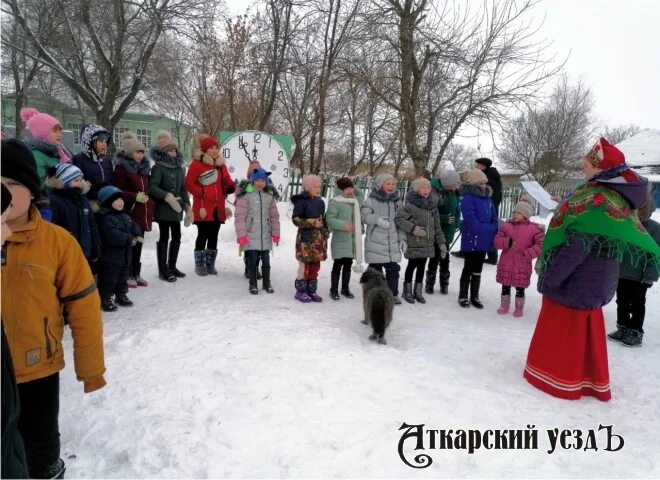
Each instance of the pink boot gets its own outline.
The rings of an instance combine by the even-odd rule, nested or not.
[[[501,295],[501,304],[500,308],[496,311],[500,314],[506,314],[509,312],[511,296],[509,295]]]
[[[515,309],[513,315],[515,317],[522,317],[523,315],[523,310],[525,302],[525,297],[516,297],[515,300]]]

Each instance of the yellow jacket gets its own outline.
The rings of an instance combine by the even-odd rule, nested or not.
[[[2,268],[2,321],[7,334],[15,370],[17,383],[23,383],[49,376],[63,369],[65,364],[62,343],[64,328],[64,316],[68,319],[73,338],[75,371],[78,380],[84,382],[86,393],[105,386],[104,371],[103,330],[100,309],[100,300],[90,268],[75,238],[65,230],[42,219],[37,209],[32,206],[30,222],[22,229],[14,232],[5,243]]]

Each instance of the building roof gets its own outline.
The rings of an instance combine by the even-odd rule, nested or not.
[[[626,163],[631,167],[636,168],[656,166],[660,166],[660,130],[654,130],[648,129],[641,132],[615,145],[625,154]]]

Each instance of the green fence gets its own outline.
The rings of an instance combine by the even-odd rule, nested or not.
[[[504,219],[508,218],[512,215],[513,208],[520,198],[527,191],[521,186],[504,187],[502,199],[499,209],[499,216]],[[302,179],[303,175],[294,171],[291,176],[291,180],[283,198],[286,202],[293,195],[301,192],[302,188]],[[319,175],[322,180],[322,196],[328,198],[333,194],[327,189],[334,189],[336,180],[339,176],[327,175]],[[356,186],[365,193],[373,187],[373,179],[370,177],[356,177],[352,179]],[[397,187],[401,193],[404,199],[409,187],[409,180],[401,180],[397,182]],[[552,188],[547,190],[551,196],[562,196],[571,190],[567,188]],[[539,205],[536,201],[535,214],[539,214]]]

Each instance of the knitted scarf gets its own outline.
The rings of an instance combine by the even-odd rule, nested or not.
[[[360,208],[361,208],[360,203],[356,198],[349,198],[339,195],[332,198],[332,200],[341,203],[352,204],[354,217],[353,222],[354,229],[353,234],[356,257],[356,262],[352,269],[357,273],[362,273],[364,270],[363,259],[362,236],[363,235]]]
[[[599,255],[614,258],[621,262],[627,253],[632,261],[634,268],[641,265],[644,269],[649,262],[660,263],[660,248],[641,224],[635,211],[631,210],[630,205],[620,193],[599,183],[591,181],[578,187],[576,191],[558,206],[546,232],[541,258],[541,273],[551,263],[557,251],[568,242],[568,232],[576,233],[575,237],[583,243],[583,247],[590,251],[596,250]]]

